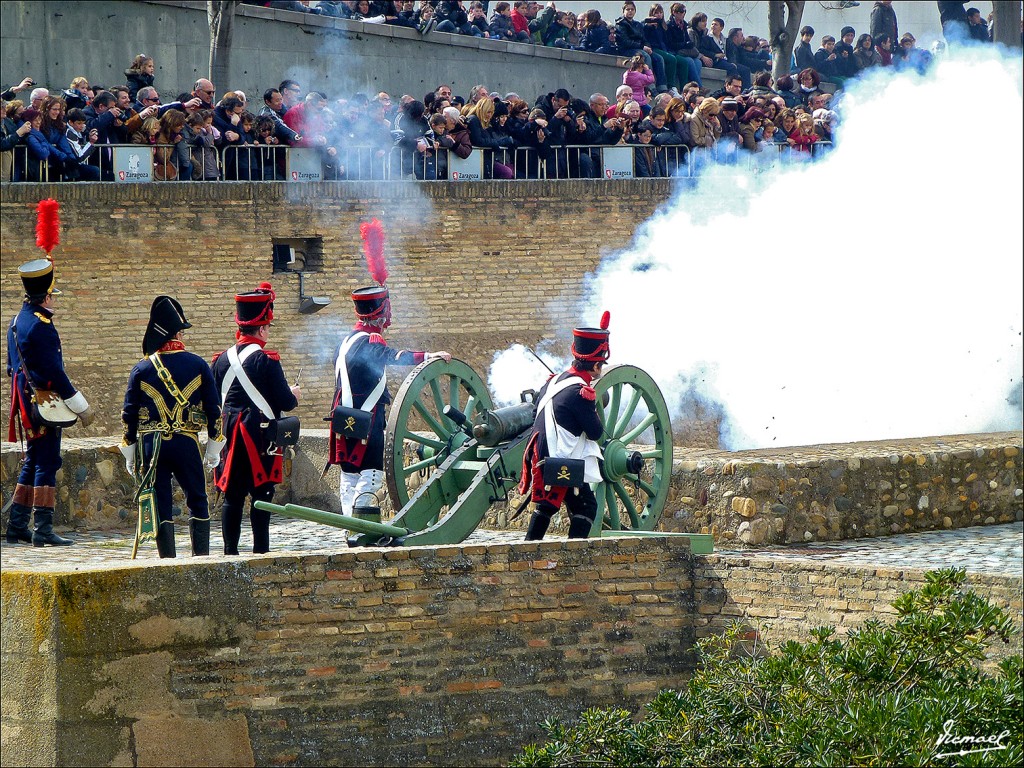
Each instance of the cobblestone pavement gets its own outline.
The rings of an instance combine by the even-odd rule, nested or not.
[[[716,554],[754,556],[788,560],[808,560],[846,565],[923,569],[954,566],[963,567],[971,572],[1014,577],[1022,577],[1024,553],[1024,523],[1018,523],[899,535],[880,538],[751,549],[716,549]],[[68,534],[77,541],[75,546],[63,548],[39,548],[3,543],[0,547],[0,566],[4,570],[55,572],[118,568],[131,564],[132,538],[121,532],[89,532]],[[348,548],[340,529],[275,518],[271,530],[271,555],[335,552]],[[522,541],[522,531],[477,530],[465,544],[508,544]],[[187,530],[180,526],[177,531],[178,563],[191,561]],[[148,542],[141,549],[137,565],[159,563],[154,543]],[[221,542],[219,525],[215,521],[211,533],[211,559],[230,559],[219,553]],[[243,524],[240,552],[251,550],[251,535]]]

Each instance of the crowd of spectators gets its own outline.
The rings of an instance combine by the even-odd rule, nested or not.
[[[113,180],[112,145],[144,144],[154,148],[153,177],[159,180],[284,180],[287,147],[314,148],[329,179],[447,178],[450,157],[466,159],[475,147],[482,149],[484,178],[601,177],[600,147],[632,145],[635,176],[671,176],[694,149],[714,149],[717,158],[781,147],[809,155],[817,142],[831,142],[840,119],[821,83],[829,80],[841,88],[848,79],[876,67],[926,67],[932,54],[918,48],[911,33],[900,35],[890,2],[875,2],[869,34],[844,26],[838,40],[825,34],[813,51],[814,29],[805,26],[794,52],[793,73],[773,79],[767,42],[698,12],[687,21],[684,3],[671,3],[667,19],[662,5],[654,2],[644,23],[635,21],[636,6],[627,0],[615,24],[607,24],[595,9],[579,17],[533,2],[495,2],[490,24],[483,19],[484,3],[475,2],[464,12],[462,0],[423,0],[419,3],[358,1],[317,4],[316,11],[349,18],[512,39],[612,53],[625,57],[622,81],[611,100],[601,92],[580,96],[561,89],[529,99],[514,93],[499,94],[480,84],[462,97],[443,84],[420,98],[407,94],[395,100],[386,92],[331,97],[291,79],[264,90],[259,106],[240,90],[226,90],[217,101],[215,85],[204,77],[166,102],[156,87],[154,59],[140,54],[125,71],[125,83],[103,88],[82,75],[56,94],[27,78],[3,94],[0,144],[3,180]],[[702,86],[701,69],[710,67],[725,71],[725,86],[710,93]],[[981,15],[968,8],[965,18],[972,27]],[[14,97],[30,89],[28,103]],[[273,5],[310,8],[299,2]]]

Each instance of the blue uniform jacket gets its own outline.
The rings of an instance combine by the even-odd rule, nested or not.
[[[184,350],[158,352],[160,359],[183,396],[189,401],[187,406],[181,407],[160,378],[156,368],[148,357],[136,364],[130,373],[122,411],[125,444],[131,445],[137,441],[139,433],[162,431],[168,438],[171,433],[184,433],[196,437],[204,425],[211,439],[216,439],[220,433],[220,400],[209,365],[199,356]]]
[[[59,335],[52,321],[52,312],[39,306],[25,302],[18,314],[9,325],[7,336],[7,375],[14,378],[8,440],[15,441],[15,422],[19,417],[28,439],[39,436],[42,425],[32,416],[31,399],[32,393],[25,375],[26,368],[35,388],[55,392],[64,400],[70,399],[77,391],[65,372]],[[25,357],[25,364],[22,368],[19,350]]]
[[[424,358],[424,353],[416,351],[397,350],[388,346],[383,337],[376,333],[370,333],[354,343],[346,358],[348,375],[352,393],[352,408],[360,408],[381,379],[388,365],[410,366],[419,364]],[[372,411],[371,432],[368,442],[341,438],[332,430],[330,444],[330,463],[347,465],[352,468],[381,469],[383,457],[383,435],[385,427],[385,406],[391,402],[391,395],[385,386],[384,392]],[[336,390],[331,411],[340,404],[342,394],[339,381]],[[342,344],[353,334],[361,331],[369,333],[369,329],[358,327],[343,338]],[[372,457],[366,457],[369,443],[373,444]]]
[[[215,484],[224,492],[232,479],[256,487],[268,482],[279,483],[283,478],[283,458],[279,455],[267,455],[270,446],[261,425],[268,422],[267,418],[247,395],[237,378],[229,389],[223,403],[223,431],[228,442],[220,465],[214,474]],[[260,349],[242,362],[242,369],[255,387],[266,400],[276,419],[299,404],[285,377],[278,353],[272,350]],[[219,353],[214,359],[212,370],[219,398],[223,383],[230,370],[230,363],[226,353]],[[258,343],[250,337],[243,336],[236,346],[240,352],[251,343]],[[251,470],[250,477],[245,477],[245,467]],[[236,464],[241,468],[240,473],[233,470]]]

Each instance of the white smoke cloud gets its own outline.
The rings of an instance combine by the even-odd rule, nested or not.
[[[629,249],[607,257],[588,279],[581,320],[611,310],[612,362],[636,364],[658,380],[676,419],[698,405],[722,416],[721,446],[734,449],[1021,429],[1022,323],[1022,78],[1020,57],[1002,60],[994,50],[962,52],[937,63],[928,77],[883,73],[854,85],[844,97],[841,144],[823,161],[753,173],[730,167],[713,167],[640,228]]]

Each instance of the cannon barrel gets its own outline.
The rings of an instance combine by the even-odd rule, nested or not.
[[[405,528],[353,517],[293,504],[279,505],[262,501],[258,501],[253,504],[258,509],[275,512],[284,516],[332,526],[362,533],[393,537],[403,537],[409,535],[409,530]]]
[[[516,405],[497,409],[484,411],[478,418],[482,419],[473,425],[472,434],[484,446],[493,447],[502,442],[511,440],[533,426],[535,418],[535,404],[531,402],[525,402]]]

